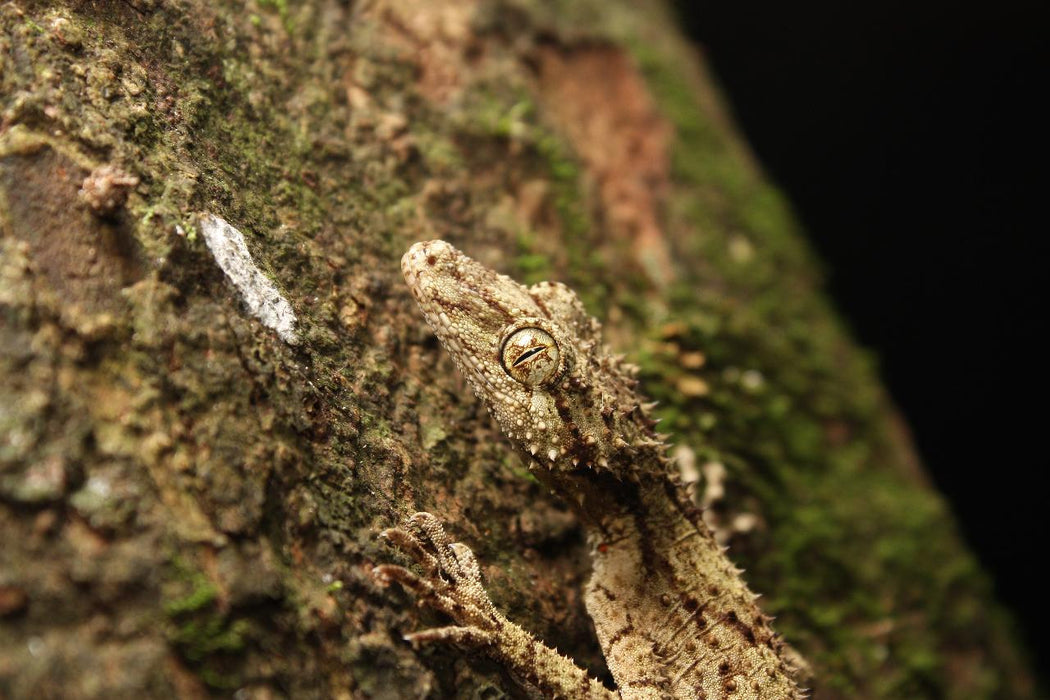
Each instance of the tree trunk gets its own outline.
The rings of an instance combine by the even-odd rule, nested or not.
[[[399,275],[399,257],[413,241],[440,237],[522,282],[566,281],[604,323],[608,342],[642,366],[642,389],[659,401],[687,478],[703,476],[697,494],[781,632],[814,665],[816,697],[1019,697],[1035,692],[1017,642],[941,499],[932,491],[868,357],[851,341],[823,296],[819,271],[786,204],[759,171],[728,120],[712,83],[661,7],[622,0],[543,3],[533,0],[408,0],[212,3],[183,0],[14,1],[0,9],[0,697],[202,696],[240,691],[258,696],[467,697],[522,693],[496,666],[443,646],[414,651],[400,635],[445,621],[370,577],[374,564],[400,560],[376,535],[418,509],[432,512],[477,554],[495,603],[511,618],[601,675],[603,661],[579,596],[590,566],[574,516],[532,480],[426,328]]]

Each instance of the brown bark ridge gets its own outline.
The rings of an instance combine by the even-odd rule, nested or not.
[[[788,641],[814,664],[816,697],[1022,697],[1034,693],[1023,653],[941,500],[931,491],[867,357],[853,344],[822,297],[820,276],[787,207],[742,147],[698,58],[688,50],[660,5],[627,1],[435,0],[206,3],[194,0],[16,1],[0,4],[0,640],[0,697],[210,696],[471,697],[522,693],[499,668],[446,647],[412,650],[401,634],[444,623],[396,589],[381,590],[369,575],[375,564],[396,559],[376,535],[418,509],[433,512],[476,553],[495,604],[510,618],[600,675],[605,670],[580,598],[589,567],[578,522],[527,474],[419,318],[398,272],[399,257],[413,241],[440,237],[527,283],[551,278],[568,283],[604,323],[610,342],[642,367],[643,389],[659,400],[686,478],[699,479],[709,517]]]

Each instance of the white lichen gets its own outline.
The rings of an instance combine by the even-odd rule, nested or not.
[[[206,243],[219,266],[237,289],[250,313],[266,326],[276,331],[287,344],[297,344],[299,339],[295,327],[297,320],[291,306],[275,286],[254,263],[241,232],[216,215],[205,214],[200,217],[200,228]]]

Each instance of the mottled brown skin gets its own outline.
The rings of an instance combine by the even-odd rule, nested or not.
[[[575,508],[591,545],[593,571],[584,598],[621,698],[803,698],[784,647],[755,603],[755,599],[685,493],[664,453],[666,446],[636,388],[632,368],[606,352],[600,341],[600,327],[565,285],[544,282],[527,288],[481,265],[441,240],[415,244],[401,260],[406,280],[427,321],[511,441],[532,460],[532,473]],[[464,544],[450,545],[433,515],[417,514],[406,528],[387,531],[386,536],[428,569],[423,578],[392,565],[376,569],[382,580],[398,580],[461,625],[409,636],[414,641],[445,639],[479,646],[546,694],[570,697],[604,697],[609,693],[570,661],[552,651],[494,611],[478,579],[450,574],[434,552],[466,552],[474,571],[477,567]],[[488,611],[479,617],[470,606]]]

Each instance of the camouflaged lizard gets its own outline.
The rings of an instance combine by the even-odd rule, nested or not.
[[[593,570],[585,592],[586,605],[618,691],[612,691],[498,612],[482,586],[478,564],[466,545],[449,542],[437,518],[418,512],[403,525],[382,534],[424,568],[422,575],[392,564],[375,568],[380,582],[398,581],[424,603],[450,616],[458,624],[406,635],[411,642],[450,641],[485,653],[546,696],[574,698],[801,698],[790,651],[772,630],[737,569],[725,555],[680,484],[647,406],[636,391],[632,368],[606,352],[600,341],[600,327],[566,285],[544,282],[527,288],[471,259],[442,240],[414,244],[402,259],[403,274],[426,320],[509,439],[527,456],[538,479],[573,507],[587,533]]]

